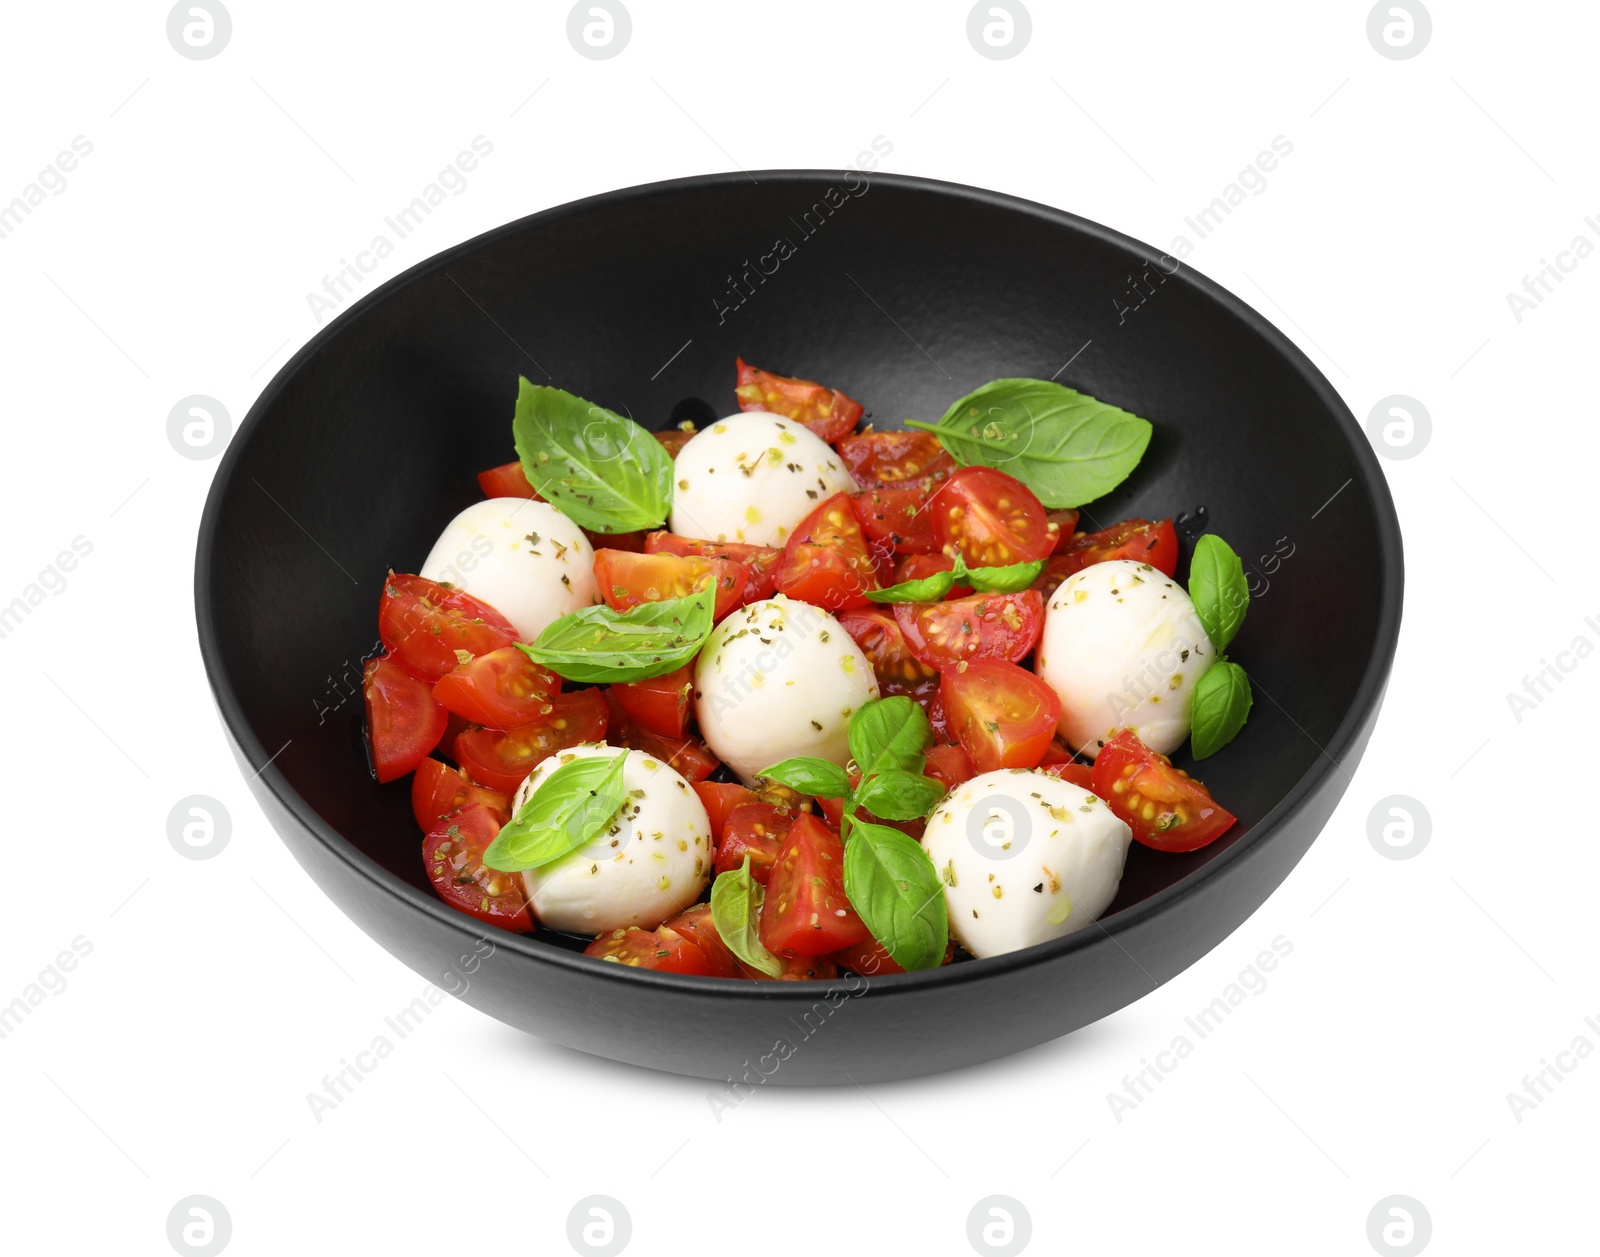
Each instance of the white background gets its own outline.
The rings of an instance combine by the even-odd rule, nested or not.
[[[565,1249],[568,1209],[593,1192],[619,1199],[633,1218],[631,1251],[807,1253],[881,1234],[911,1252],[967,1253],[967,1213],[982,1196],[1011,1196],[1032,1217],[1033,1251],[1180,1251],[1360,1253],[1374,1203],[1398,1192],[1424,1205],[1437,1252],[1554,1251],[1590,1221],[1600,1060],[1575,1058],[1553,1095],[1517,1118],[1505,1097],[1598,1021],[1591,737],[1600,663],[1586,660],[1520,721],[1505,698],[1600,616],[1593,580],[1594,357],[1600,260],[1586,260],[1519,323],[1506,298],[1600,214],[1593,130],[1594,6],[1434,3],[1432,41],[1415,59],[1386,59],[1368,42],[1364,3],[1033,5],[1030,43],[1009,61],[977,55],[961,3],[696,4],[631,0],[632,42],[613,60],[586,60],[565,38],[566,4],[231,2],[232,40],[214,60],[186,60],[167,42],[163,4],[8,5],[0,63],[0,202],[17,194],[79,134],[94,150],[0,246],[6,478],[0,604],[20,594],[79,535],[93,550],[0,646],[5,672],[12,888],[0,917],[0,1004],[23,992],[79,935],[93,950],[0,1046],[8,1251],[166,1253],[168,1210],[192,1193],[219,1200],[232,1219],[231,1253]],[[1392,393],[1416,397],[1432,415],[1432,440],[1411,459],[1384,461],[1407,538],[1406,618],[1387,702],[1371,746],[1331,824],[1281,889],[1232,938],[1160,991],[1066,1040],[958,1074],[858,1091],[763,1090],[717,1122],[704,1083],[607,1064],[540,1043],[449,999],[320,1123],[305,1099],[424,988],[324,899],[265,824],[223,744],[197,654],[189,586],[197,521],[216,462],[175,453],[165,423],[178,398],[207,393],[238,418],[316,324],[305,298],[477,134],[495,151],[374,277],[531,211],[618,186],[738,166],[840,168],[880,135],[894,146],[883,168],[987,186],[1069,209],[1164,247],[1277,135],[1294,153],[1188,260],[1260,309],[1304,348],[1360,417]],[[1107,1099],[1280,934],[1294,947],[1267,982],[1119,1122]],[[231,813],[232,840],[215,860],[183,859],[167,841],[168,811],[191,794],[212,795]],[[1385,859],[1369,841],[1369,812],[1389,795],[1410,796],[1431,818],[1432,841],[1414,859]]]

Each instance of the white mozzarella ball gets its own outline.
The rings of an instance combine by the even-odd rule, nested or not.
[[[1017,950],[1069,934],[1092,924],[1116,897],[1132,832],[1096,795],[1046,773],[1032,770],[1000,770],[978,775],[960,786],[940,803],[928,821],[923,842],[943,882],[951,931],[962,947],[980,958]]]
[[[599,601],[593,572],[594,556],[590,543],[578,526],[549,503],[519,498],[489,498],[467,507],[446,526],[418,574],[457,587],[491,605],[510,621],[522,641],[531,641],[555,619]]]
[[[700,731],[712,750],[749,784],[763,768],[792,756],[814,756],[842,765],[849,759],[847,728],[853,712],[879,692],[871,664],[839,621],[823,609],[779,595],[733,612],[718,625],[699,654],[695,674],[695,702]]]
[[[1131,729],[1149,748],[1169,755],[1189,736],[1194,689],[1217,655],[1184,588],[1148,564],[1118,560],[1089,565],[1063,582],[1049,601],[1034,670],[1061,698],[1060,734],[1074,750],[1093,758],[1116,730]]]
[[[800,423],[762,411],[740,413],[718,421],[691,438],[678,453],[674,467],[674,490],[670,529],[674,533],[695,538],[781,547],[795,527],[821,502],[839,491],[852,492],[858,487],[835,450]]]
[[[709,879],[712,862],[710,822],[702,802],[687,781],[668,765],[641,751],[587,744],[559,752],[541,762],[515,794],[513,815],[556,768],[582,757],[628,755],[622,772],[626,801],[610,827],[581,848],[551,864],[522,873],[534,916],[548,928],[589,935],[629,926],[652,929],[695,904]]]

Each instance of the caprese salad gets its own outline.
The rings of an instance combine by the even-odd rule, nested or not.
[[[858,431],[864,406],[834,388],[756,369],[738,361],[734,415],[659,432],[558,389],[521,381],[512,426],[517,459],[478,475],[483,497],[450,521],[416,574],[388,574],[377,613],[383,653],[365,663],[368,748],[380,784],[409,776],[427,875],[444,902],[496,928],[580,935],[593,958],[676,973],[762,980],[896,973],[1029,947],[1092,925],[1115,899],[1131,842],[1162,851],[1194,851],[1224,834],[1236,818],[1166,757],[1188,740],[1200,760],[1238,734],[1251,708],[1249,678],[1226,654],[1250,600],[1239,557],[1212,534],[1194,544],[1187,589],[1176,580],[1181,544],[1170,518],[1081,532],[1079,508],[1116,487],[1140,461],[1153,430],[1147,420],[1048,380],[997,379],[956,402],[938,422]]]

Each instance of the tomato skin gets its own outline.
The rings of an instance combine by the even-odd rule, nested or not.
[[[896,584],[926,578],[940,572],[952,570],[955,561],[951,556],[935,553],[909,555],[901,559],[894,572],[893,580]],[[965,596],[972,592],[970,585],[958,582],[952,585],[948,598],[957,598]]]
[[[379,783],[391,782],[414,770],[442,739],[449,719],[445,709],[435,700],[430,686],[410,674],[388,655],[368,661],[364,667],[363,688],[366,710],[366,728],[373,766]]]
[[[515,646],[508,646],[470,659],[442,677],[433,687],[433,696],[451,713],[479,725],[502,730],[539,722],[553,713],[553,699],[560,691],[561,679],[554,673],[536,664]]]
[[[743,565],[727,559],[636,553],[603,547],[595,552],[594,569],[596,583],[603,598],[614,611],[625,612],[647,602],[687,596],[714,584],[716,592],[713,619],[718,621],[744,603],[749,574]]]
[[[645,930],[635,925],[602,933],[583,951],[583,955],[632,967],[699,976],[712,976],[711,965],[703,950],[695,941],[666,926],[653,930]]]
[[[869,932],[847,899],[843,883],[844,847],[837,833],[813,815],[803,812],[796,815],[767,882],[767,893],[760,926],[760,939],[769,950],[782,956],[823,956],[862,941]]]
[[[752,877],[757,883],[767,884],[781,849],[795,821],[796,814],[760,801],[740,804],[728,814],[721,838],[718,842],[714,867],[717,873],[740,869],[747,855],[750,860]]]
[[[607,687],[603,701],[610,715],[606,735],[611,744],[639,750],[667,764],[692,784],[708,777],[720,766],[720,762],[703,742],[694,736],[664,737],[639,726],[627,712],[612,687]]]
[[[744,598],[745,604],[771,598],[776,591],[775,572],[785,553],[780,548],[728,542],[717,542],[684,537],[657,529],[645,535],[644,550],[647,554],[665,553],[686,557],[721,558],[739,563],[746,568],[748,580]]]
[[[1029,671],[1006,661],[984,660],[969,664],[964,670],[955,667],[944,669],[942,687],[950,726],[978,772],[1035,767],[1049,749],[1056,732],[1061,710],[1060,700],[1053,689]]]
[[[663,447],[670,458],[675,458],[681,450],[696,433],[692,425],[687,430],[676,427],[654,431],[652,435]]]
[[[990,467],[968,466],[953,473],[928,500],[927,510],[939,548],[948,555],[960,553],[970,567],[1003,566],[1045,559],[1055,547],[1056,536],[1050,532],[1045,510],[1031,490],[1011,476]]]
[[[1238,818],[1215,802],[1204,785],[1172,765],[1169,758],[1145,746],[1131,730],[1122,730],[1103,746],[1094,764],[1091,789],[1132,829],[1134,840],[1153,849],[1170,852],[1186,852],[1204,847],[1227,831]]]
[[[948,793],[976,775],[977,771],[969,755],[961,745],[937,744],[926,751],[924,774],[938,781]]]
[[[736,358],[736,393],[741,411],[765,411],[798,421],[826,442],[832,443],[852,433],[863,412],[862,405],[840,392],[809,380],[780,376],[751,366]]]
[[[781,970],[776,979],[736,960],[742,978],[761,981],[782,981],[833,980],[839,976],[839,966],[829,957],[823,956],[801,955],[791,957],[779,955]]]
[[[880,686],[895,685],[915,685],[938,676],[938,669],[923,662],[911,653],[895,615],[887,606],[870,605],[841,611],[837,618],[871,664]]]
[[[669,921],[661,929],[673,931],[696,945],[704,955],[707,962],[710,976],[726,978],[739,978],[739,967],[733,954],[721,938],[712,920],[710,904],[702,902]]]
[[[611,684],[609,692],[627,715],[643,730],[667,738],[683,738],[688,725],[693,685],[693,665],[686,665],[672,673],[643,681]]]
[[[605,701],[596,689],[583,689],[553,697],[554,711],[539,723],[503,731],[471,727],[456,737],[452,756],[473,781],[512,796],[540,760],[558,751],[587,742],[605,740],[609,715]]]
[[[545,500],[531,485],[524,474],[520,460],[515,460],[478,473],[477,481],[486,498],[515,497],[541,501]]]
[[[439,821],[423,840],[424,864],[435,890],[446,903],[484,923],[515,932],[528,932],[535,928],[521,874],[500,872],[483,867],[482,854],[498,834],[502,822],[498,814],[481,804],[470,804]]]
[[[1132,519],[1097,532],[1071,538],[1058,552],[1059,564],[1053,563],[1046,569],[1059,571],[1062,580],[1085,567],[1102,561],[1127,560],[1149,564],[1170,578],[1175,574],[1179,556],[1179,545],[1172,519],[1153,522],[1142,519]]]
[[[895,604],[894,613],[909,650],[919,659],[941,669],[963,662],[994,659],[1016,662],[1025,657],[1037,643],[1043,627],[1044,603],[1038,592],[1030,589],[1013,594],[978,594],[931,604]]]
[[[379,605],[379,633],[386,650],[397,664],[419,679],[433,683],[458,666],[458,650],[475,657],[511,645],[516,639],[516,630],[496,609],[464,592],[415,575],[389,573]]]
[[[1058,553],[1067,547],[1073,539],[1081,513],[1077,509],[1068,508],[1048,512],[1047,519],[1054,541],[1054,551]]]
[[[935,483],[956,471],[956,462],[932,433],[908,429],[900,431],[879,431],[846,436],[835,442],[838,453],[861,489],[910,487],[914,484],[928,494]]]
[[[878,587],[876,564],[849,495],[841,492],[825,500],[798,525],[785,546],[784,556],[775,573],[776,588],[784,595],[835,611],[871,604],[865,592]]]
[[[880,942],[870,935],[863,942],[834,954],[830,957],[840,968],[869,978],[904,973],[904,969],[895,962]],[[941,965],[949,965],[954,958],[955,944],[952,939],[948,944]]]
[[[417,766],[412,783],[412,803],[414,815],[423,833],[429,834],[444,817],[470,804],[481,804],[495,813],[502,826],[510,817],[510,800],[505,794],[472,782],[461,772],[430,756]]]
[[[1092,766],[1069,760],[1050,763],[1039,764],[1039,769],[1075,786],[1094,792]]]
[[[760,802],[756,792],[739,783],[726,783],[704,780],[691,783],[707,812],[710,822],[714,849],[720,845],[728,819],[733,810],[742,804]]]
[[[926,493],[917,488],[890,488],[865,489],[850,496],[864,533],[872,540],[881,543],[896,555],[934,554],[941,546],[935,535]]]

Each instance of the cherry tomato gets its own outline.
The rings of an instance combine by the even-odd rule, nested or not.
[[[826,442],[831,443],[851,434],[863,412],[863,406],[842,393],[809,380],[779,376],[750,366],[741,359],[736,359],[737,372],[736,393],[742,411],[765,411],[798,421]]]
[[[390,782],[414,770],[442,739],[448,719],[445,709],[436,701],[428,684],[412,676],[388,655],[366,662],[363,681],[369,745],[378,782]]]
[[[1059,552],[1067,547],[1073,539],[1080,516],[1079,510],[1069,508],[1050,512],[1047,516],[1048,525],[1054,540],[1054,551]]]
[[[482,856],[503,825],[499,814],[481,804],[471,804],[439,821],[423,840],[424,865],[435,890],[446,903],[485,923],[516,932],[528,932],[534,928],[523,878],[519,873],[506,873],[484,867]]]
[[[560,691],[560,677],[535,663],[516,646],[508,646],[467,660],[434,684],[433,696],[450,712],[476,724],[503,730],[538,722],[553,713],[553,699]]]
[[[775,571],[783,556],[783,549],[739,543],[708,541],[683,537],[664,531],[654,531],[645,536],[645,552],[649,554],[663,553],[687,557],[720,558],[740,563],[747,569],[748,577],[744,600],[747,604],[772,597],[776,589]]]
[[[605,740],[609,713],[600,691],[590,688],[555,696],[552,700],[554,711],[538,723],[504,731],[472,728],[460,734],[452,745],[455,760],[474,781],[512,796],[534,767],[551,753],[584,743]]]
[[[714,849],[721,843],[729,816],[733,810],[742,804],[760,801],[755,791],[739,783],[726,783],[704,780],[691,783],[707,812],[710,822]]]
[[[584,949],[583,955],[632,967],[699,976],[710,976],[713,971],[702,947],[666,925],[652,931],[630,926],[605,932]]]
[[[893,574],[893,582],[897,584],[926,578],[939,572],[952,570],[955,560],[950,556],[938,553],[908,555],[900,560]],[[970,585],[958,582],[953,585],[947,597],[956,598],[972,593]]]
[[[583,528],[583,533],[593,549],[597,552],[603,548],[633,554],[644,554],[644,545],[647,532],[637,531],[621,533],[599,533]]]
[[[868,977],[882,976],[905,973],[904,969],[895,962],[880,942],[869,935],[864,941],[834,954],[830,959],[837,963],[840,968]],[[942,964],[947,965],[953,960],[955,945],[953,940],[948,943]]]
[[[1017,663],[1033,649],[1042,630],[1044,614],[1043,598],[1033,589],[1012,594],[978,594],[931,604],[895,604],[894,613],[909,650],[918,658],[941,669],[967,660],[999,659]]]
[[[661,929],[674,931],[698,947],[707,960],[710,976],[732,978],[739,977],[739,967],[733,954],[721,938],[714,925],[709,904],[703,903],[695,906],[666,923]]]
[[[595,551],[594,569],[597,586],[606,603],[620,613],[647,602],[684,597],[715,584],[714,622],[743,604],[749,574],[742,564],[721,558],[682,557],[666,554],[638,554],[606,548]]]
[[[1055,536],[1050,533],[1045,511],[1035,494],[1019,481],[991,467],[971,466],[962,468],[949,477],[929,499],[927,507],[936,541],[946,555],[960,553],[970,567],[1010,565],[1044,559],[1054,550]]]
[[[933,483],[955,471],[956,464],[937,438],[930,433],[912,430],[861,433],[844,437],[835,442],[838,453],[861,489],[906,487],[915,482],[920,487],[930,492]]]
[[[840,493],[826,499],[796,527],[785,547],[784,557],[776,572],[776,588],[787,596],[835,611],[870,604],[864,593],[878,586],[875,562],[848,494]]]
[[[692,425],[687,430],[676,427],[654,431],[653,436],[663,446],[670,458],[674,458],[696,433]]]
[[[831,957],[807,955],[788,956],[778,955],[781,971],[776,979],[736,960],[741,977],[754,980],[771,981],[833,980],[839,976],[839,967]]]
[[[412,803],[414,814],[424,834],[431,832],[441,819],[470,804],[482,804],[497,814],[502,825],[509,819],[510,799],[503,793],[471,782],[463,773],[430,756],[418,765],[412,781]]]
[[[531,486],[524,473],[519,459],[478,473],[477,480],[480,488],[486,497],[515,497],[543,501],[542,496]]]
[[[872,540],[884,543],[893,553],[914,555],[935,553],[941,546],[935,535],[927,495],[919,488],[872,488],[850,496],[864,532]]]
[[[948,793],[977,774],[970,756],[960,745],[937,744],[926,751],[924,774],[940,782]]]
[[[1057,693],[1035,675],[1011,662],[985,660],[943,670],[942,686],[951,728],[979,773],[1002,769],[1035,767],[1052,744],[1060,718],[1061,704]]]
[[[872,665],[874,674],[881,685],[915,685],[938,676],[937,668],[918,659],[911,652],[892,609],[870,604],[866,607],[854,608],[840,612],[837,618]]]
[[[941,679],[936,677],[910,684],[893,681],[884,683],[881,687],[884,696],[901,695],[911,698],[921,706],[929,721],[936,741],[949,741],[953,738],[949,731],[945,707],[941,691]]]
[[[516,630],[496,609],[464,592],[415,575],[388,574],[379,606],[379,632],[384,646],[394,661],[418,679],[433,683],[458,666],[461,652],[474,657],[511,645],[516,639]]]
[[[693,681],[692,664],[686,666],[660,677],[635,682],[615,683],[608,690],[626,714],[643,730],[668,738],[683,738],[690,715]]]
[[[1059,565],[1050,564],[1046,572],[1059,570],[1061,580],[1094,563],[1113,560],[1129,560],[1148,564],[1170,577],[1175,573],[1179,555],[1177,535],[1172,521],[1168,519],[1153,523],[1143,519],[1132,519],[1100,531],[1075,537],[1058,550]]]
[[[1093,766],[1068,760],[1039,765],[1039,769],[1071,784],[1093,792]]]
[[[1115,735],[1099,752],[1093,768],[1093,790],[1132,830],[1134,839],[1151,848],[1170,852],[1186,852],[1202,848],[1226,832],[1237,820],[1233,814],[1215,803],[1205,786],[1171,764],[1169,758],[1146,747],[1132,731],[1124,730]]]
[[[769,951],[786,956],[823,956],[862,941],[868,934],[867,928],[848,901],[843,884],[844,849],[838,834],[811,813],[797,813],[767,882],[767,892],[760,925],[760,939]]]
[[[609,687],[604,700],[609,712],[609,722],[606,735],[611,744],[639,750],[666,763],[691,783],[703,780],[714,772],[721,764],[708,747],[695,736],[665,737],[641,727],[635,722],[614,692],[615,687]]]
[[[796,813],[758,801],[741,804],[729,812],[717,850],[715,868],[718,873],[740,868],[746,856],[750,857],[752,877],[756,881],[766,885],[781,848],[793,825]]]

